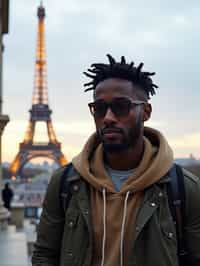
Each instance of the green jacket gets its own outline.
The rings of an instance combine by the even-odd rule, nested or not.
[[[76,173],[68,177],[68,181],[71,182],[71,189],[72,197],[65,213],[62,208],[60,203],[60,189],[61,177],[65,168],[61,168],[54,174],[48,187],[43,206],[43,210],[38,229],[38,234],[32,259],[33,266],[90,266],[91,262],[93,245],[93,234],[90,209],[90,204],[88,186]],[[131,248],[131,254],[129,258],[128,266],[178,266],[177,249],[176,230],[172,218],[168,203],[166,184],[170,181],[170,177],[166,175],[157,183],[147,189],[140,209],[136,221],[136,238],[134,244]],[[200,179],[184,170],[185,182],[186,198],[184,235],[188,253],[188,266],[200,266]]]

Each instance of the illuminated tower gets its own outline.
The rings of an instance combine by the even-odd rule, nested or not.
[[[37,10],[38,24],[37,47],[36,54],[35,69],[34,86],[32,102],[32,107],[30,111],[30,118],[28,128],[26,132],[25,137],[23,141],[19,146],[19,151],[11,165],[10,168],[11,173],[16,176],[19,175],[24,165],[30,160],[37,157],[47,157],[52,159],[60,165],[63,165],[67,163],[66,159],[61,151],[61,143],[57,140],[51,119],[51,115],[52,111],[49,109],[48,98],[47,76],[46,73],[47,65],[46,61],[45,42],[44,36],[45,30],[44,20],[45,18],[45,9],[41,3]],[[36,124],[38,121],[46,123],[47,128],[48,142],[40,142],[38,143],[34,142],[35,128]]]

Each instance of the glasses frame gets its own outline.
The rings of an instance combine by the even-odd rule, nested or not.
[[[109,108],[115,116],[120,117],[120,116],[120,115],[115,113],[112,108],[112,105],[113,101],[109,102],[107,102],[103,100],[100,99],[94,102],[88,103],[88,106],[90,110],[90,112],[92,115],[92,116],[100,118],[106,117],[105,116],[107,112]],[[95,115],[94,106],[95,108],[95,103],[99,101],[101,101],[105,103],[107,108],[104,115],[100,116],[99,115]],[[138,105],[145,104],[148,102],[137,100],[131,100],[127,98],[116,98],[119,99],[124,99],[128,101],[129,103],[129,109],[127,114],[123,115],[122,114],[121,117],[122,117],[129,114],[132,107],[134,107]]]

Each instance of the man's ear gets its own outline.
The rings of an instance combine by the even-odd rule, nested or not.
[[[143,106],[143,120],[144,122],[150,119],[152,110],[152,107],[150,103],[145,103]]]

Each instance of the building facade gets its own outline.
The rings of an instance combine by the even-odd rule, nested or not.
[[[2,146],[1,144],[3,131],[5,127],[9,120],[8,116],[3,114],[2,107],[2,101],[3,81],[3,54],[4,50],[3,39],[3,35],[8,33],[9,25],[9,0],[0,0],[0,187],[1,187],[2,181],[2,158],[1,154],[2,152]],[[0,230],[5,228],[6,226],[7,220],[9,216],[9,212],[3,207],[2,199],[0,194]],[[1,191],[1,189],[0,188],[0,193]]]

